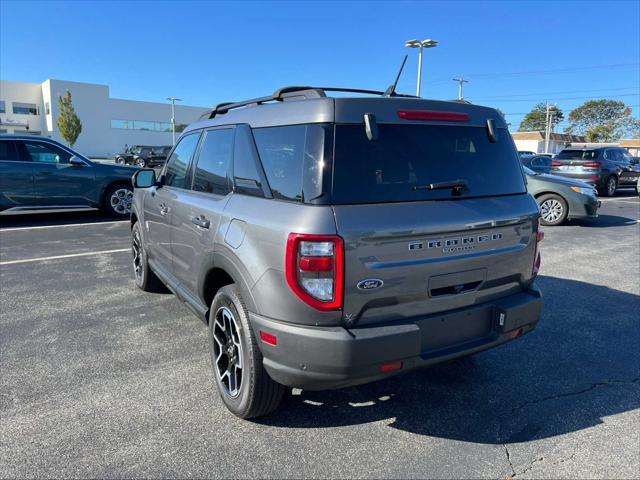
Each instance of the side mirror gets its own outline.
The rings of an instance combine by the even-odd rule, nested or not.
[[[156,185],[157,183],[155,171],[152,169],[142,169],[134,173],[132,179],[132,184],[134,188],[148,188]]]
[[[75,166],[85,166],[86,164],[85,162],[76,156],[72,156],[69,160],[69,164]]]

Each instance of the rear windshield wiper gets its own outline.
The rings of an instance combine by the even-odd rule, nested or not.
[[[463,179],[457,179],[457,180],[438,182],[424,185],[420,185],[412,187],[412,190],[416,191],[419,190],[431,190],[448,189],[452,189],[452,195],[460,195],[463,188],[467,186],[467,181]]]

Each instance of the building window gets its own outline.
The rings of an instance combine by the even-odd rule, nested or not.
[[[16,114],[34,115],[38,115],[38,110],[36,105],[28,103],[12,102],[13,109],[13,113]]]
[[[46,102],[45,105],[45,114],[48,115],[50,114],[50,106],[49,102]]]
[[[5,106],[5,102],[4,100],[0,100],[0,113],[6,113]]]
[[[111,128],[116,129],[123,129],[138,130],[149,131],[172,132],[172,125],[168,122],[161,122],[137,120],[121,120],[113,119],[111,122]],[[176,132],[177,130],[178,125],[176,125]]]

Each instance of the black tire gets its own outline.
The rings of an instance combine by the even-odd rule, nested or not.
[[[603,187],[600,192],[602,196],[610,197],[614,195],[618,185],[617,179],[615,175],[610,175],[607,179]]]
[[[142,239],[141,223],[137,222],[133,225],[132,232],[132,252],[135,283],[138,288],[147,292],[161,292],[165,291],[165,287],[161,281],[151,269],[148,263],[146,253]]]
[[[213,300],[209,316],[209,333],[211,357],[215,380],[220,397],[228,409],[236,416],[246,419],[264,416],[274,411],[281,404],[285,387],[272,380],[264,368],[262,355],[258,347],[256,338],[250,323],[247,310],[236,285],[232,284],[220,289]],[[231,370],[235,372],[232,377]]]
[[[103,203],[103,208],[107,214],[123,217],[129,217],[131,210],[131,205],[133,194],[133,189],[131,185],[120,183],[109,186],[106,192]]]
[[[123,158],[121,157],[116,157],[115,159],[115,163],[118,164],[123,164],[125,163]]]
[[[546,194],[537,198],[541,211],[541,216],[540,220],[542,225],[547,226],[556,226],[561,224],[566,220],[568,213],[568,205],[564,198],[555,194]]]
[[[145,159],[143,158],[138,158],[135,162],[135,166],[137,166],[141,168],[145,168],[147,165],[147,163]]]

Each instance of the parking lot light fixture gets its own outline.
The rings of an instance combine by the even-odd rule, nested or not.
[[[172,109],[171,121],[172,127],[172,145],[175,146],[175,102],[178,101],[182,101],[182,99],[174,97],[166,97],[166,101],[167,100],[171,101]]]
[[[421,85],[422,62],[423,48],[433,48],[438,46],[438,41],[431,39],[426,39],[421,41],[416,39],[412,39],[405,42],[405,46],[409,48],[419,48],[418,71],[416,95],[420,97]]]

